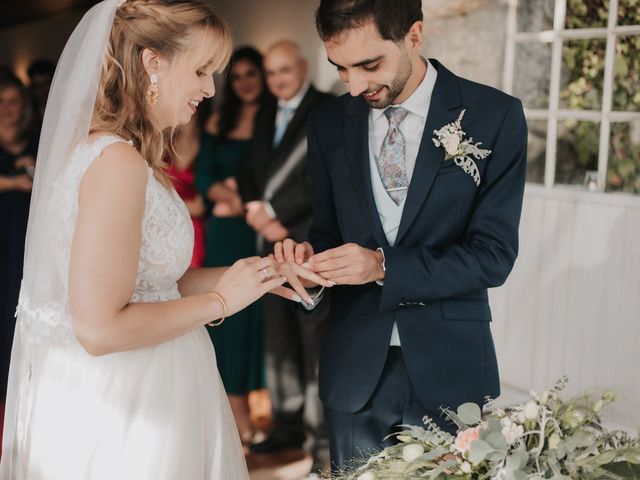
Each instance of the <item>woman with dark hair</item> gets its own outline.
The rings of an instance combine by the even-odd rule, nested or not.
[[[28,217],[33,172],[37,148],[37,141],[32,122],[33,116],[28,91],[19,79],[9,71],[2,69],[0,73],[0,326],[0,401],[4,402],[6,394],[7,380],[15,321],[14,316],[18,300],[23,261],[25,237]]]
[[[235,179],[237,167],[253,135],[253,124],[256,113],[266,102],[274,101],[267,89],[261,54],[252,47],[244,47],[235,51],[232,56],[220,108],[208,119],[202,138],[200,153],[196,162],[196,185],[212,208],[206,227],[206,245],[205,266],[210,267],[225,265],[240,258],[256,255],[256,233],[245,223],[244,210]],[[243,442],[248,443],[253,435],[249,417],[248,392],[265,387],[261,304],[254,304],[235,315],[234,319],[215,329],[208,329],[216,350],[218,366],[236,421]]]

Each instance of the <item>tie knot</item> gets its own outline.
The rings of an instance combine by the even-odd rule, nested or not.
[[[391,127],[397,127],[402,123],[409,113],[410,112],[402,107],[397,106],[393,106],[387,108],[384,113],[388,120]]]

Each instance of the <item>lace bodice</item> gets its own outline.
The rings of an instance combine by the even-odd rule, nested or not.
[[[193,227],[186,206],[174,190],[165,188],[155,177],[151,168],[147,166],[148,172],[145,208],[142,221],[142,233],[140,253],[134,292],[131,297],[131,303],[141,303],[170,300],[181,297],[176,283],[190,265],[193,248]],[[68,167],[55,181],[48,210],[50,240],[64,292],[68,292],[69,265],[72,239],[78,212],[78,197],[81,180],[89,166],[107,146],[123,140],[112,136],[103,136],[91,143],[78,146],[72,154]],[[67,314],[67,295],[56,302],[50,302],[43,306],[30,305],[28,293],[21,289],[18,313],[22,317],[20,324],[26,339],[31,342],[54,340],[67,340],[73,336]]]

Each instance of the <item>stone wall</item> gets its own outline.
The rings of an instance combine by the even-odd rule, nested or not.
[[[425,17],[425,41],[424,52],[427,56],[436,58],[456,74],[475,81],[502,88],[508,5],[506,0],[423,0],[423,9]]]

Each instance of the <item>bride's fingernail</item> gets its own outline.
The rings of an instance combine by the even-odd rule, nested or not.
[[[332,287],[337,285],[337,283],[333,281],[329,281],[330,286]]]
[[[302,300],[300,296],[296,294],[292,295],[292,296],[291,300],[295,302],[300,303],[302,302]]]

